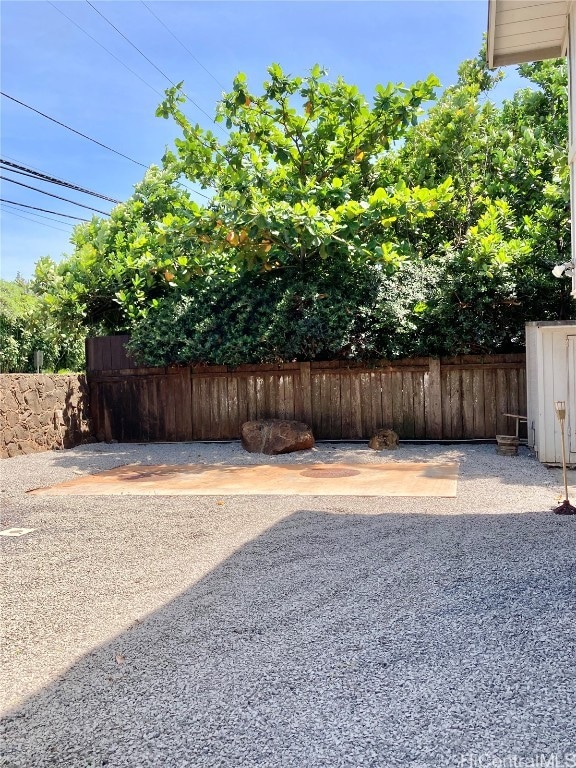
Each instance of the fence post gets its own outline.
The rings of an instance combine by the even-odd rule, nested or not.
[[[311,384],[311,369],[310,362],[300,362],[300,377],[302,389],[303,411],[303,419],[310,427],[312,423],[312,407]]]
[[[442,412],[441,389],[441,366],[439,358],[429,357],[429,369],[426,375],[425,392],[425,410],[426,432],[428,439],[442,439]]]

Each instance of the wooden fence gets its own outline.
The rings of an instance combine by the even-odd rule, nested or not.
[[[310,424],[317,439],[368,439],[378,427],[391,427],[404,439],[492,439],[497,434],[513,434],[514,424],[503,413],[526,414],[525,356],[521,354],[443,358],[416,358],[394,361],[377,361],[371,366],[340,361],[265,365],[138,368],[122,348],[128,337],[107,337],[87,340],[87,363],[91,410],[95,434],[101,439],[128,442],[238,439],[244,421],[263,418],[282,418],[302,420]]]

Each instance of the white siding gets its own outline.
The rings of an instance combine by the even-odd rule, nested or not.
[[[535,436],[537,428],[539,394],[538,383],[538,346],[539,336],[535,325],[526,325],[526,363],[527,369],[526,373],[527,395],[527,435],[529,447],[534,448],[535,444]]]
[[[569,461],[576,461],[576,334],[568,336],[568,423]]]
[[[566,21],[569,9],[569,0],[490,0],[489,11],[489,32],[488,39],[489,59],[491,66],[500,66],[527,61],[554,57],[563,55],[566,32]]]
[[[572,322],[567,324],[534,323],[526,328],[527,350],[528,418],[529,440],[531,427],[534,426],[533,444],[539,460],[549,464],[561,464],[562,453],[560,425],[556,416],[555,401],[562,400],[566,402],[567,412],[566,424],[567,434],[567,458],[570,463],[576,463],[576,439],[574,433],[576,426],[576,323]]]

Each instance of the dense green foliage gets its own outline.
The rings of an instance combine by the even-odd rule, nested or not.
[[[575,305],[570,296],[569,280],[558,280],[551,275],[552,265],[570,260],[569,185],[567,162],[567,75],[564,61],[550,61],[521,65],[521,74],[538,87],[522,89],[499,109],[486,99],[486,94],[500,75],[487,73],[481,59],[461,65],[459,82],[445,92],[423,121],[413,129],[395,158],[397,176],[412,184],[433,185],[450,173],[453,180],[451,205],[420,231],[406,234],[422,254],[427,265],[437,269],[438,282],[421,309],[420,331],[430,352],[479,352],[512,349],[522,345],[524,321],[559,319],[574,316]]]
[[[520,67],[531,85],[497,108],[487,97],[500,74],[487,72],[481,58],[463,63],[457,80],[422,117],[422,104],[432,99],[437,80],[432,76],[412,86],[378,86],[371,103],[342,79],[330,84],[317,66],[304,78],[287,76],[274,64],[261,91],[256,93],[241,74],[218,106],[217,121],[229,131],[224,141],[186,120],[179,88],[170,89],[157,114],[176,120],[182,135],[165,155],[163,169],[152,167],[129,200],[115,208],[108,221],[96,218],[74,230],[74,253],[58,265],[46,258],[38,264],[34,286],[53,320],[70,329],[84,328],[90,333],[131,332],[133,350],[144,363],[157,364],[198,361],[225,364],[298,359],[394,357],[415,354],[443,354],[505,351],[522,348],[524,321],[575,316],[567,280],[553,279],[550,267],[569,258],[569,198],[566,156],[567,123],[566,70],[564,62],[543,62]],[[191,182],[211,198],[200,206],[178,181]]]
[[[34,372],[33,354],[36,349],[44,352],[43,370],[54,371],[65,369],[78,370],[83,366],[84,356],[84,332],[76,330],[73,334],[65,334],[61,324],[45,314],[43,301],[31,291],[29,284],[20,279],[11,282],[0,280],[0,372]]]

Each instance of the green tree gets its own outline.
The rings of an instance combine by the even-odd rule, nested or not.
[[[188,211],[197,209],[185,189],[178,187],[173,173],[152,166],[126,202],[113,208],[108,220],[94,216],[91,221],[76,227],[71,240],[74,247],[74,253],[58,263],[49,258],[41,259],[36,266],[33,287],[42,296],[47,310],[64,328],[71,329],[81,326],[92,334],[116,333],[130,330],[136,320],[157,304],[158,299],[166,295],[174,285],[171,276],[179,257],[175,252],[179,238],[175,233],[173,243],[168,241],[160,227],[160,221],[169,219],[174,210],[182,216]]]
[[[319,66],[304,77],[291,77],[273,64],[260,91],[252,88],[241,73],[218,106],[217,119],[228,132],[225,141],[189,122],[182,110],[184,99],[179,88],[169,89],[157,115],[175,120],[182,134],[164,156],[162,169],[151,167],[131,198],[115,208],[107,222],[97,218],[75,230],[73,255],[57,265],[47,259],[38,264],[34,286],[43,295],[45,310],[68,331],[83,326],[91,333],[130,332],[133,351],[145,362],[157,364],[197,361],[225,363],[328,357],[368,357],[503,351],[522,348],[524,321],[568,317],[575,312],[567,282],[553,279],[550,268],[569,257],[569,198],[566,153],[566,71],[563,61],[521,66],[530,85],[498,108],[488,97],[502,74],[486,70],[483,55],[462,63],[458,79],[423,116],[421,107],[431,99],[438,81],[432,76],[412,86],[378,86],[371,102],[341,78],[330,84]],[[180,184],[184,180],[203,190],[210,200],[200,206]]]
[[[59,321],[47,316],[42,300],[32,292],[30,284],[20,278],[13,281],[0,280],[0,372],[34,372],[33,354],[36,349],[44,352],[44,370],[55,371],[63,369],[80,370],[84,364],[84,332],[78,329],[72,334],[65,333]]]
[[[401,179],[395,184],[375,173],[379,160],[418,118],[423,102],[430,99],[438,82],[434,75],[407,88],[402,85],[377,86],[372,105],[352,86],[339,79],[334,83],[325,82],[325,71],[316,65],[305,78],[288,76],[274,63],[260,95],[253,92],[242,73],[235,78],[233,90],[220,101],[217,118],[231,133],[224,144],[212,133],[191,125],[179,107],[184,98],[176,87],[169,91],[157,114],[175,119],[183,134],[176,142],[176,151],[165,154],[165,166],[212,192],[211,205],[167,218],[160,224],[168,243],[179,239],[181,261],[173,262],[175,282],[180,288],[197,262],[188,263],[189,253],[195,253],[200,241],[203,255],[233,274],[255,271],[290,270],[292,275],[307,276],[323,269],[324,261],[354,264],[380,263],[392,271],[411,251],[409,242],[398,239],[394,223],[400,218],[409,226],[433,215],[439,204],[450,197],[449,177],[433,188],[409,187]]]
[[[552,265],[568,260],[570,252],[569,189],[566,155],[567,127],[566,65],[562,60],[523,65],[520,70],[533,86],[521,89],[498,109],[487,97],[501,74],[487,72],[482,53],[478,59],[462,63],[457,84],[447,89],[421,122],[410,130],[405,142],[394,156],[387,158],[395,173],[409,184],[435,185],[450,173],[454,195],[433,222],[422,221],[418,229],[406,234],[423,258],[423,267],[438,276],[438,282],[425,301],[418,306],[420,342],[413,346],[413,351],[447,353],[486,352],[523,348],[525,321],[559,319],[575,316],[567,281],[556,280],[551,273]]]

